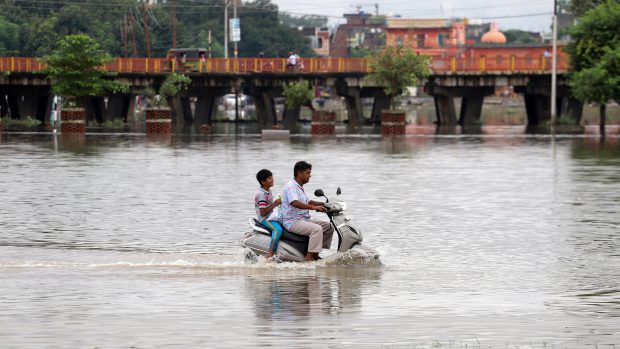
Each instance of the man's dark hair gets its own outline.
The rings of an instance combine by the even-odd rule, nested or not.
[[[305,161],[298,161],[294,166],[294,176],[296,176],[299,172],[303,172],[309,169],[312,169],[312,165],[309,163]]]
[[[262,169],[256,174],[256,178],[261,186],[262,184],[262,182],[266,181],[271,175],[272,177],[272,172],[266,169]]]

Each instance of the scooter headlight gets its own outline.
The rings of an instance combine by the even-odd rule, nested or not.
[[[341,207],[342,211],[346,211],[347,210],[347,206],[346,202],[338,202],[338,203]]]

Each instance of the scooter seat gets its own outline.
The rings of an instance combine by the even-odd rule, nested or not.
[[[294,233],[287,230],[286,228],[282,227],[282,234],[281,239],[289,240],[307,244],[309,241],[309,236],[306,236]],[[258,221],[257,219],[253,219],[254,222],[257,226],[262,228],[270,232],[271,228],[259,222]]]
[[[282,239],[291,240],[291,241],[295,241],[307,244],[309,241],[309,236],[306,236],[294,233],[287,230],[283,227]]]

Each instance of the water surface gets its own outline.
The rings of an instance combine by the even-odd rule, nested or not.
[[[392,140],[369,136],[326,138],[294,137],[289,141],[262,141],[256,136],[177,136],[152,140],[140,135],[88,135],[79,139],[60,136],[4,134],[0,136],[0,337],[5,348],[124,348],[353,347],[357,348],[472,347],[613,347],[620,343],[620,151],[617,138],[560,137],[509,135],[452,136],[421,135]],[[274,171],[277,193],[291,176],[294,162],[304,159],[314,165],[308,193],[319,187],[332,196],[340,185],[354,221],[364,230],[365,243],[380,250],[382,266],[350,262],[324,251],[325,260],[314,264],[246,264],[238,243],[253,212],[253,195],[257,187],[255,173],[263,167]]]

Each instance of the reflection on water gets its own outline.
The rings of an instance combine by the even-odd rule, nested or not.
[[[620,148],[617,137],[542,136],[514,134],[514,128],[483,129],[481,134],[437,135],[431,126],[407,137],[343,136],[328,138],[294,136],[286,140],[262,140],[251,132],[236,136],[189,134],[150,138],[138,134],[69,136],[45,134],[3,134],[0,139],[0,272],[3,296],[0,300],[0,334],[6,347],[241,347],[246,346],[305,347],[560,347],[596,346],[609,349],[620,342],[616,321],[620,315],[620,220]],[[364,233],[365,243],[380,251],[383,267],[335,264],[324,261],[314,264],[246,264],[238,243],[254,210],[250,201],[256,189],[255,172],[264,166],[274,172],[276,193],[290,179],[293,164],[302,158],[314,164],[308,192],[320,187],[330,196],[341,186],[351,216]]]
[[[255,302],[254,308],[256,316],[261,320],[282,321],[304,320],[312,317],[314,313],[320,313],[335,314],[343,312],[356,312],[361,305],[362,289],[363,285],[376,281],[380,277],[381,269],[353,272],[337,268],[331,268],[323,275],[302,276],[288,275],[253,276],[245,279],[247,296]]]

